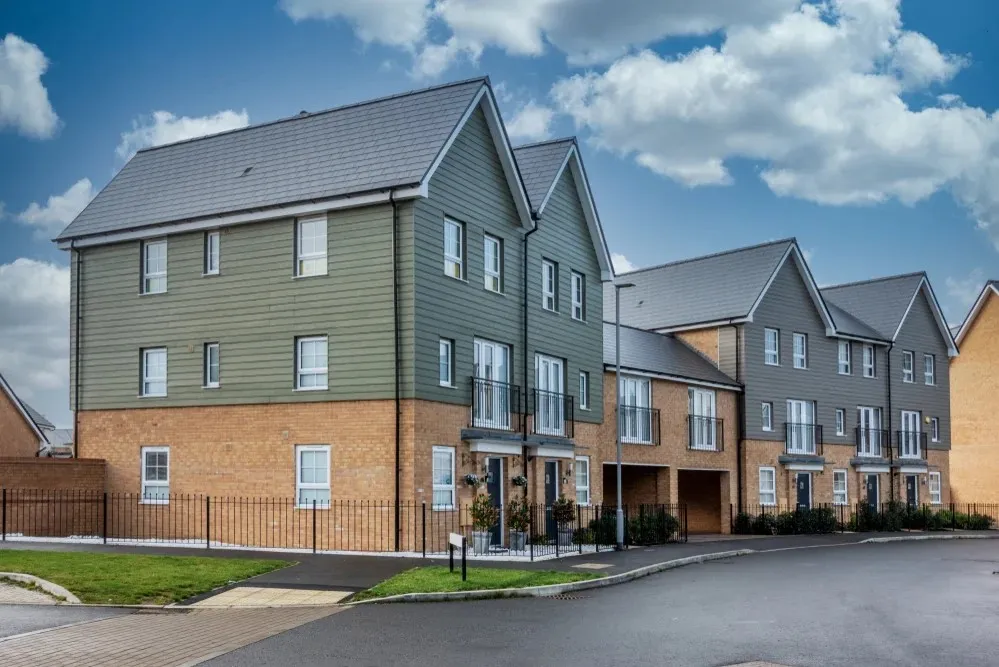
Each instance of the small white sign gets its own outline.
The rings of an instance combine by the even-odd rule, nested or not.
[[[465,538],[462,534],[450,533],[449,536],[449,543],[454,546],[458,548],[463,547],[465,542]]]

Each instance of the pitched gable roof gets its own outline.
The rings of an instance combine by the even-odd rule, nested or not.
[[[42,428],[55,428],[52,424],[39,413],[28,407],[24,402],[19,399],[5,379],[0,373],[0,391],[6,394],[11,402],[18,410],[22,417],[39,439],[41,445],[48,441],[42,431]],[[42,422],[36,421],[36,416]]]
[[[621,369],[646,372],[678,379],[727,386],[737,390],[741,385],[719,369],[695,350],[671,334],[663,334],[621,326]],[[604,321],[604,365],[615,365],[615,324]]]
[[[575,137],[560,139],[517,147],[514,152],[532,206],[538,215],[543,215],[546,206],[566,169],[570,170],[583,211],[601,271],[602,280],[611,280],[614,273],[607,244],[586,173]]]
[[[885,340],[891,341],[895,340],[913,304],[921,292],[925,294],[942,337],[947,345],[951,356],[956,356],[957,349],[931,286],[925,273],[919,272],[827,287],[821,290],[823,299],[873,328]]]
[[[25,411],[34,423],[41,429],[54,430],[55,426],[44,416],[28,404],[22,401],[21,403]]]
[[[530,208],[487,78],[477,78],[336,108],[139,151],[57,238],[65,247],[68,240],[119,233],[172,223],[206,222],[200,228],[267,218],[266,212],[281,208],[269,218],[328,210],[332,200],[354,205],[372,203],[361,195],[386,192],[411,187],[413,196],[426,195],[426,184],[469,116],[481,104],[485,112],[525,226],[530,226]]]
[[[970,329],[989,296],[994,294],[999,296],[999,281],[991,280],[984,285],[982,290],[962,324],[951,329],[951,333],[955,336],[956,345],[960,345]]]

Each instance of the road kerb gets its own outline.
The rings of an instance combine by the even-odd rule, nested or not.
[[[27,584],[32,584],[51,596],[62,599],[66,603],[79,605],[81,602],[78,597],[73,594],[63,587],[33,575],[13,572],[0,572],[0,579],[7,579]]]
[[[690,565],[752,554],[757,552],[751,549],[741,549],[693,556],[671,560],[643,567],[626,572],[601,578],[569,583],[519,588],[467,591],[404,594],[355,602],[346,602],[343,606],[353,606],[376,603],[421,602],[435,602],[503,598],[534,597],[548,597],[616,585],[661,572]]]
[[[939,534],[917,535],[906,535],[870,538],[860,541],[861,544],[885,543],[911,541],[949,540],[968,539],[999,539],[999,533],[993,534]]]

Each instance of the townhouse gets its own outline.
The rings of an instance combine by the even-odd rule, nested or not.
[[[492,503],[501,507],[515,494],[514,477],[527,477],[527,500],[539,503],[576,495],[577,456],[595,448],[604,420],[602,282],[612,277],[609,258],[578,146],[572,138],[513,149],[508,139],[488,79],[473,79],[140,151],[56,240],[72,254],[71,389],[79,456],[107,459],[109,490],[138,492],[151,503],[167,503],[173,494],[293,497],[303,508],[351,498],[395,502],[394,533],[401,531],[399,505],[410,503],[445,512],[473,498],[466,474],[484,479]],[[493,531],[494,545],[504,543],[503,518]]]
[[[794,238],[630,272],[617,278],[635,287],[620,290],[622,321],[642,329],[671,334],[693,346],[740,385],[736,470],[739,507],[765,506],[808,507],[818,503],[854,504],[865,500],[874,505],[897,499],[912,504],[949,502],[949,451],[950,445],[949,360],[958,354],[927,277],[921,273],[819,289]],[[605,318],[613,313],[613,287],[605,289]]]
[[[954,502],[974,502],[999,503],[999,449],[996,438],[999,421],[996,398],[999,393],[999,281],[989,281],[984,286],[963,323],[957,330],[956,339],[962,354],[953,360],[950,368],[952,435],[951,470]]]
[[[0,457],[33,457],[53,446],[60,444],[60,433],[51,422],[40,413],[18,397],[4,377],[0,373]]]

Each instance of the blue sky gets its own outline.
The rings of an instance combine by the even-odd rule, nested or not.
[[[797,0],[681,2],[677,0],[237,0],[110,3],[38,1],[0,6],[0,307],[0,370],[30,402],[66,424],[67,257],[46,240],[119,170],[130,151],[138,147],[471,76],[490,75],[516,142],[577,133],[611,249],[636,267],[796,235],[821,285],[926,269],[951,321],[959,321],[985,278],[999,278],[999,87],[998,7],[982,0],[841,0],[802,8]]]

